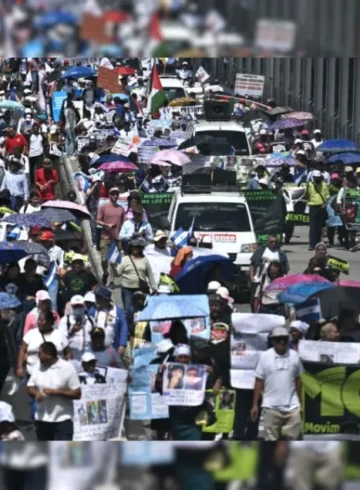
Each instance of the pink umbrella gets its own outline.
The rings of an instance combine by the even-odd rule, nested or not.
[[[133,172],[138,170],[138,167],[132,163],[130,162],[116,161],[114,162],[110,162],[102,164],[99,168],[99,169],[104,171],[107,172],[117,172],[122,173],[129,172]]]
[[[305,274],[298,274],[294,275],[290,275],[273,280],[268,287],[268,290],[272,291],[276,290],[277,291],[282,291],[286,289],[290,286],[304,282],[331,282],[321,276]]]
[[[349,280],[339,280],[341,281],[337,281],[336,283],[338,286],[351,287],[360,288],[360,283],[359,281]]]
[[[50,200],[44,203],[43,203],[41,207],[44,208],[54,208],[67,209],[71,211],[77,216],[80,218],[89,218],[91,215],[89,211],[86,206],[69,201],[63,200]]]
[[[314,119],[314,117],[312,113],[306,112],[293,112],[286,114],[285,118],[293,118],[304,121],[308,121]],[[282,116],[283,118],[285,117],[283,116]]]
[[[157,152],[152,158],[150,163],[155,164],[161,165],[161,163],[171,164],[179,166],[185,165],[191,162],[190,158],[183,152],[178,150],[168,149],[169,150],[164,150]]]

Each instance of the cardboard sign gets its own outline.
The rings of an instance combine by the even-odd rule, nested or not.
[[[196,75],[200,81],[201,83],[205,83],[210,77],[210,76],[202,66],[200,66],[196,73]]]
[[[121,87],[119,83],[119,76],[115,71],[102,66],[99,68],[97,85],[102,88],[107,90],[111,93],[121,92]]]
[[[237,73],[236,75],[235,88],[235,92],[234,90],[235,95],[242,96],[261,97],[263,96],[265,80],[265,76],[261,75],[255,75],[249,74]]]
[[[341,272],[345,274],[345,275],[349,275],[350,266],[349,262],[346,261],[332,256],[328,256],[328,265],[333,269]]]
[[[85,41],[96,42],[100,44],[111,44],[113,40],[112,36],[110,36],[106,28],[106,24],[103,19],[103,16],[99,16],[93,15],[89,13],[85,13],[83,17],[80,32],[80,38]]]

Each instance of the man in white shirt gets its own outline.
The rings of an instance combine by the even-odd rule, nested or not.
[[[35,398],[38,403],[38,407],[36,415],[36,427],[37,437],[39,441],[71,441],[73,438],[73,400],[79,400],[81,396],[80,382],[74,366],[70,363],[58,357],[55,345],[50,342],[44,342],[39,349],[39,356],[40,364],[36,367],[27,384],[29,395]]]
[[[30,173],[31,181],[33,184],[34,180],[35,173],[41,166],[43,161],[44,153],[44,136],[40,133],[40,129],[39,125],[35,123],[32,128],[32,133],[29,139],[29,151],[30,169]]]
[[[320,129],[315,129],[313,133],[313,138],[310,142],[314,145],[315,149],[320,146],[323,142],[324,141],[323,138],[322,133]]]
[[[262,402],[264,433],[265,441],[275,441],[285,437],[291,440],[299,439],[301,432],[301,382],[300,377],[303,371],[303,367],[298,354],[293,350],[289,350],[289,333],[285,327],[276,327],[270,335],[274,346],[261,354],[255,373],[256,377],[251,417],[254,422],[258,419],[260,398]]]
[[[313,490],[315,481],[328,490],[337,490],[340,486],[342,478],[342,468],[343,464],[342,445],[340,441],[300,441],[291,443],[291,453],[292,467],[294,474],[293,490]]]
[[[52,263],[56,262],[57,272],[64,267],[64,250],[60,247],[56,245],[55,240],[54,234],[50,231],[43,231],[39,238],[41,244],[47,249],[50,262],[50,268]],[[54,310],[57,311],[57,298],[59,286],[59,280],[57,275],[55,275],[54,279],[48,286],[48,291],[51,298],[52,305]]]

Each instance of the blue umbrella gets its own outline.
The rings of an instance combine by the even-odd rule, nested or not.
[[[289,287],[278,295],[279,302],[286,304],[291,304],[295,305],[303,303],[308,298],[320,291],[334,287],[334,284],[326,282],[305,282],[296,284]]]
[[[317,152],[333,153],[346,152],[357,151],[357,146],[355,142],[349,140],[343,139],[332,139],[324,142],[319,146],[316,149]]]
[[[144,146],[146,147],[150,146],[159,147],[165,147],[163,148],[170,147],[178,147],[178,142],[177,144],[176,140],[171,139],[153,138],[143,142],[140,146]]]
[[[2,241],[0,244],[0,264],[6,264],[10,262],[16,262],[27,256],[28,254],[23,248],[10,242]]]
[[[209,274],[214,266],[221,266],[222,270],[223,278],[231,280],[236,272],[236,266],[228,257],[213,254],[215,255],[199,256],[194,259],[187,262],[182,270],[175,278],[175,280],[179,287],[181,292],[185,294],[198,294],[205,291],[208,283],[212,280]]]
[[[0,292],[0,310],[13,309],[19,307],[21,304],[17,297],[11,294],[4,292]]]
[[[70,12],[66,11],[53,10],[48,12],[41,16],[37,18],[34,25],[38,28],[50,28],[55,26],[58,24],[64,24],[73,25],[77,24],[78,19],[75,15]]]
[[[19,226],[40,227],[44,227],[51,228],[51,223],[48,219],[44,217],[43,213],[40,211],[35,213],[27,214],[15,214],[1,219],[0,222],[5,222],[10,224],[14,224]]]
[[[104,163],[109,163],[118,162],[120,161],[126,163],[130,163],[131,161],[126,157],[121,155],[111,154],[104,154],[92,163],[91,166],[98,166]]]
[[[137,321],[164,320],[206,317],[210,315],[208,296],[204,295],[176,295],[174,296],[149,296],[147,305],[137,318]]]
[[[328,159],[327,157],[326,163],[331,164],[338,163],[336,162],[340,161],[347,165],[356,164],[360,163],[360,152],[353,151],[355,152],[345,152],[332,154]]]
[[[18,102],[10,100],[4,100],[0,102],[0,109],[13,110],[24,110],[24,106]]]
[[[304,126],[305,122],[298,119],[292,118],[289,118],[285,119],[280,119],[273,123],[270,128],[273,130],[281,130],[295,128],[299,127]]]
[[[26,241],[13,241],[12,244],[18,247],[23,249],[28,255],[39,254],[41,255],[48,256],[48,252],[46,248],[41,245],[40,244]]]
[[[91,77],[95,76],[96,72],[93,69],[86,66],[76,66],[67,70],[61,77],[63,79],[71,78],[75,79],[82,78]]]

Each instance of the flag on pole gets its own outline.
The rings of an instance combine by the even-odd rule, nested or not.
[[[187,245],[188,241],[192,237],[193,233],[195,219],[193,219],[192,223],[188,231],[185,231],[182,227],[177,230],[171,237],[170,239],[174,244],[177,248],[182,248]]]
[[[117,264],[117,265],[121,263],[121,254],[119,250],[115,241],[112,241],[112,242],[109,248],[106,259],[109,263]]]
[[[149,90],[148,105],[148,110],[150,114],[155,114],[164,104],[168,100],[162,86],[160,78],[157,70],[156,65],[154,65],[152,71]]]
[[[295,306],[297,316],[300,320],[309,324],[318,321],[322,318],[321,307],[320,302],[318,298],[314,298],[306,301],[300,304]]]

